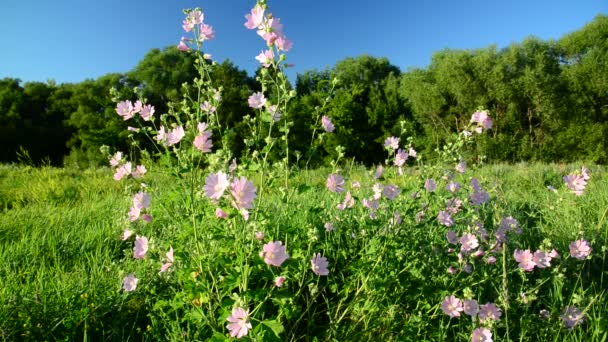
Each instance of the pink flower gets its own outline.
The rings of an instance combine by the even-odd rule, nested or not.
[[[465,300],[463,301],[463,305],[464,313],[472,317],[474,317],[478,314],[479,310],[479,306],[477,301],[473,299],[471,300]]]
[[[123,280],[123,289],[127,292],[131,292],[135,290],[137,286],[139,280],[132,274],[128,274]]]
[[[400,167],[404,165],[408,158],[408,153],[404,152],[402,149],[398,149],[397,153],[396,153],[394,161],[394,165]]]
[[[489,195],[487,192],[483,191],[478,191],[480,192],[475,192],[469,196],[470,203],[477,206],[485,203],[489,201]]]
[[[576,174],[570,174],[568,175],[563,177],[563,179],[567,186],[575,195],[580,196],[582,195],[587,184],[587,182],[583,176]]]
[[[387,148],[395,150],[399,148],[399,144],[400,140],[398,137],[391,136],[386,139],[384,143],[384,147]]]
[[[327,223],[324,224],[324,227],[327,233],[328,232],[333,231],[335,229],[332,223],[327,222]]]
[[[471,342],[493,342],[492,335],[491,331],[489,329],[485,328],[478,328],[473,331],[473,333],[471,337]]]
[[[475,123],[479,126],[476,128],[483,129],[491,129],[493,122],[491,118],[488,115],[487,111],[478,111],[473,114],[471,118],[471,122]]]
[[[592,250],[592,249],[589,244],[586,240],[580,239],[582,240],[577,240],[570,243],[569,247],[570,251],[570,255],[575,258],[581,260],[583,260],[589,256]]]
[[[253,202],[256,196],[256,188],[253,183],[249,181],[244,177],[241,177],[232,181],[231,186],[231,193],[234,199],[233,205],[238,209],[248,209],[252,208]]]
[[[274,282],[275,286],[280,287],[281,287],[286,278],[283,276],[280,276],[276,277]]]
[[[533,270],[536,265],[536,264],[533,259],[533,255],[529,249],[525,250],[520,250],[516,249],[514,252],[514,256],[515,260],[519,263],[519,267],[528,272],[533,271]]]
[[[195,10],[188,13],[182,24],[183,29],[187,32],[190,32],[195,25],[201,24],[204,19],[204,17],[203,13],[199,10]]]
[[[316,274],[320,276],[327,276],[329,272],[328,267],[328,263],[327,258],[323,257],[320,253],[315,253],[311,261],[312,271]]]
[[[452,182],[448,183],[446,187],[448,191],[449,191],[453,193],[458,192],[461,186],[458,182],[456,182],[450,181]]]
[[[115,181],[119,181],[123,178],[126,177],[131,174],[132,166],[131,162],[128,162],[117,168],[115,173],[113,177]]]
[[[131,175],[133,178],[137,179],[141,178],[146,174],[147,170],[144,165],[138,165],[135,170],[135,171],[132,172]]]
[[[447,227],[449,227],[453,225],[454,223],[454,221],[449,212],[445,211],[440,211],[437,217],[438,222],[443,225]]]
[[[160,274],[161,273],[165,272],[168,268],[172,266],[174,262],[174,251],[172,247],[170,247],[170,249],[166,254],[167,259],[167,263],[163,264],[162,265],[160,270]]]
[[[551,263],[552,258],[549,253],[545,253],[544,251],[538,250],[534,253],[532,261],[535,263],[537,267],[542,268],[550,267],[551,266],[550,261]]]
[[[266,68],[270,67],[270,66],[274,60],[274,54],[272,50],[266,50],[264,51],[263,51],[257,56],[254,58],[257,60]]]
[[[478,247],[479,245],[477,237],[469,233],[463,235],[460,239],[461,247],[461,251],[464,252],[469,253],[474,249]]]
[[[213,200],[219,200],[229,185],[228,175],[221,171],[217,173],[212,173],[207,176],[205,182],[203,189],[205,192],[206,196]]]
[[[502,314],[500,310],[495,304],[491,303],[486,303],[485,305],[481,305],[479,311],[479,318],[482,323],[487,320],[499,320]]]
[[[184,130],[182,126],[178,126],[167,133],[165,143],[168,146],[174,145],[178,143],[183,138],[185,134]]]
[[[344,178],[341,176],[337,174],[332,174],[327,178],[326,185],[329,191],[333,192],[340,193],[344,191]]]
[[[448,241],[448,243],[455,245],[458,243],[459,239],[456,232],[455,232],[451,230],[446,233],[446,238]]]
[[[293,46],[293,42],[288,39],[283,35],[280,35],[275,41],[275,46],[276,46],[278,50],[285,51],[289,51]]]
[[[211,104],[211,103],[207,101],[205,101],[201,104],[200,105],[200,109],[205,112],[211,114],[215,112],[216,111],[216,107],[212,105]]]
[[[446,296],[444,300],[441,305],[441,308],[444,313],[449,316],[453,318],[454,317],[460,317],[460,311],[461,313],[464,309],[461,300],[456,297],[452,295],[453,296]]]
[[[395,185],[390,184],[386,186],[385,186],[383,190],[383,192],[384,196],[390,200],[394,200],[400,193],[400,189]]]
[[[142,109],[143,104],[142,103],[140,100],[137,100],[133,106],[133,113],[135,114],[139,113]]]
[[[415,158],[416,158],[417,154],[416,150],[414,148],[410,147],[407,152],[410,157]]]
[[[234,172],[237,168],[237,165],[236,158],[233,158],[231,163],[229,167],[229,173],[230,173]]]
[[[131,237],[133,233],[134,232],[128,229],[125,229],[123,232],[123,234],[121,240],[125,241],[129,239],[130,235]]]
[[[281,240],[276,242],[269,242],[263,246],[263,250],[260,254],[266,264],[279,267],[283,262],[289,258],[289,256],[286,252],[286,247],[282,245]]]
[[[122,160],[122,152],[118,151],[112,156],[112,157],[110,160],[110,165],[114,167],[118,166]]]
[[[214,32],[212,26],[205,24],[200,24],[199,29],[199,41],[201,41],[210,40],[214,38]]]
[[[280,120],[281,116],[281,114],[278,110],[278,109],[277,105],[271,105],[267,107],[268,111],[272,116],[275,122]]]
[[[354,199],[351,194],[350,191],[347,191],[345,198],[343,202],[337,205],[337,209],[342,210],[344,210],[348,208],[352,208],[353,207],[355,202]]]
[[[213,133],[207,130],[208,126],[206,123],[198,123],[198,127],[199,135],[195,137],[193,144],[199,150],[204,153],[211,152],[211,148],[213,147],[213,143],[211,139],[212,134]]]
[[[374,179],[379,179],[382,175],[383,171],[383,167],[380,163],[376,169],[374,175]]]
[[[181,52],[186,52],[190,50],[190,49],[186,43],[185,45],[184,38],[183,36],[182,38],[177,46],[178,50],[183,51]]]
[[[321,119],[324,130],[329,133],[333,132],[335,129],[335,127],[328,116],[324,115],[323,115]]]
[[[134,250],[133,257],[137,259],[143,259],[145,256],[148,250],[148,240],[145,236],[139,237],[141,236],[136,236],[135,245]]]
[[[248,103],[251,108],[258,109],[262,108],[265,104],[266,103],[266,99],[263,94],[264,93],[258,92],[257,92],[253,94],[248,98]]]
[[[131,102],[131,101],[126,100],[126,101],[119,102],[116,107],[116,111],[118,115],[123,117],[124,120],[127,120],[134,116],[133,106]]]
[[[465,161],[461,161],[455,166],[455,170],[460,173],[462,174],[465,173],[466,169],[466,163]]]
[[[588,181],[590,179],[589,170],[584,166],[582,166],[581,169],[581,175],[583,178],[583,180]]]
[[[230,336],[233,337],[240,338],[246,335],[251,328],[252,330],[252,326],[248,319],[249,311],[239,307],[237,308],[233,308],[232,313],[227,319],[228,322],[227,327],[230,333]]]
[[[143,192],[139,192],[134,195],[133,200],[133,207],[141,210],[149,207],[151,202],[151,199],[149,195]]]
[[[434,180],[432,179],[427,179],[424,186],[426,190],[426,191],[431,192],[435,191],[436,187],[436,184]]]
[[[228,218],[228,214],[225,212],[220,208],[216,208],[215,212],[215,216],[218,218],[224,219]]]
[[[150,121],[155,111],[154,107],[151,105],[144,105],[142,109],[141,110],[140,115],[144,121]]]
[[[256,29],[260,26],[261,26],[264,21],[264,10],[260,5],[256,5],[252,10],[251,8],[251,13],[244,16],[247,20],[248,21],[244,24],[247,29]]]
[[[135,207],[131,207],[129,212],[128,215],[128,220],[131,222],[133,222],[139,219],[141,211],[140,209]]]
[[[460,199],[456,198],[451,198],[453,199],[449,199],[446,204],[446,210],[451,213],[456,214],[461,210],[462,202]]]
[[[576,326],[582,323],[585,319],[584,315],[578,307],[572,306],[566,306],[560,318],[568,329],[572,329]]]
[[[254,235],[256,240],[261,241],[264,239],[265,235],[265,233],[260,231],[256,231]]]

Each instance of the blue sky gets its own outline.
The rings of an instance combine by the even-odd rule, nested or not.
[[[608,1],[602,0],[423,0],[417,1],[393,0],[360,1],[338,0],[268,0],[269,10],[284,23],[284,33],[295,43],[288,55],[288,62],[296,65],[289,73],[290,79],[307,70],[331,67],[339,60],[364,54],[387,58],[404,71],[411,67],[424,67],[429,63],[433,52],[446,48],[459,49],[473,49],[495,44],[500,48],[532,35],[545,39],[557,39],[566,33],[579,29],[600,13],[608,14]],[[0,78],[13,77],[28,81],[78,82],[113,72],[126,72],[132,69],[151,48],[161,48],[177,44],[184,33],[181,28],[182,9],[197,6],[203,8],[206,22],[214,27],[217,38],[207,43],[205,50],[220,62],[227,58],[251,75],[258,65],[254,58],[265,46],[263,40],[243,26],[245,15],[256,1],[230,0],[171,1],[167,0],[106,0],[100,1],[78,0],[2,0],[0,6]]]

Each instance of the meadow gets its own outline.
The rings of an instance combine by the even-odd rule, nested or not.
[[[345,211],[335,208],[342,198],[326,189],[327,169],[294,172],[289,179],[289,192],[277,191],[280,186],[271,186],[260,210],[265,217],[247,222],[234,218],[235,230],[214,215],[214,205],[200,198],[199,234],[209,235],[208,247],[198,255],[192,236],[192,222],[179,220],[187,206],[176,193],[180,188],[161,165],[150,166],[146,181],[154,190],[153,221],[138,229],[138,233],[152,237],[147,260],[133,259],[133,240],[122,241],[129,201],[125,186],[112,179],[111,169],[81,170],[3,166],[0,170],[0,242],[2,246],[0,329],[3,340],[225,340],[225,324],[233,303],[265,301],[256,314],[253,330],[257,340],[469,340],[474,328],[481,326],[479,318],[447,316],[440,307],[446,296],[495,303],[503,314],[497,321],[487,320],[496,340],[535,340],[604,341],[607,336],[605,283],[608,195],[608,184],[603,167],[591,167],[592,177],[582,197],[572,194],[563,184],[562,177],[578,166],[572,165],[512,165],[487,165],[457,176],[464,185],[473,173],[490,195],[490,201],[474,214],[465,203],[463,212],[454,216],[456,224],[449,228],[439,224],[435,214],[443,204],[447,181],[437,177],[437,190],[427,193],[420,170],[412,166],[402,175],[385,171],[385,178],[374,179],[375,170],[349,165],[343,170],[356,203]],[[457,255],[460,246],[450,244],[445,235],[450,228],[461,235],[470,228],[470,214],[483,222],[491,237],[478,240],[484,256],[464,255],[461,262]],[[559,255],[547,268],[525,272],[513,257],[514,249],[555,249]],[[373,218],[360,200],[372,196],[372,183],[397,184],[402,191],[394,201],[383,198]],[[280,268],[266,264],[258,255],[264,243],[273,240],[282,240],[290,256]],[[521,231],[495,252],[489,249],[503,217],[516,217]],[[582,261],[570,256],[569,243],[583,237],[591,242],[592,253]],[[310,259],[317,250],[329,259],[329,275],[319,277],[310,270]],[[173,239],[176,259],[168,273],[159,273],[169,239]],[[122,282],[128,271],[141,278],[135,292],[125,292]],[[576,306],[581,312],[580,321],[568,329],[564,309]],[[279,274],[287,278],[280,288],[273,284]],[[417,223],[416,215],[426,205],[426,217]],[[248,291],[240,292],[244,276],[249,277]],[[263,240],[256,240],[256,232],[265,232]],[[461,188],[459,197],[466,201],[466,190]],[[550,191],[546,186],[556,186],[557,192]],[[246,255],[250,262],[238,259]],[[487,262],[494,255],[496,263]]]
[[[227,91],[211,77],[217,64],[201,49],[215,35],[200,9],[186,10],[182,27],[192,38],[181,37],[178,50],[193,55],[197,77],[179,90],[183,100],[167,103],[167,111],[158,114],[139,85],[128,91],[111,90],[113,117],[128,125],[124,132],[131,145],[102,146],[98,153],[105,166],[87,169],[68,163],[64,169],[13,164],[0,166],[0,334],[3,340],[52,341],[94,340],[127,341],[230,341],[607,341],[608,335],[605,276],[608,239],[608,185],[605,166],[586,164],[490,164],[476,146],[491,139],[492,128],[501,124],[501,117],[480,106],[435,144],[434,152],[416,145],[406,122],[392,123],[397,133],[361,143],[383,153],[381,163],[366,167],[347,157],[345,146],[332,144],[331,136],[350,134],[327,105],[336,98],[337,78],[327,82],[322,100],[310,114],[310,146],[295,152],[289,136],[301,128],[287,113],[296,94],[283,72],[291,45],[278,18],[268,14],[266,1],[260,0],[246,17],[245,27],[256,32],[268,48],[255,57],[260,63],[259,90],[249,94],[247,105],[255,115],[245,115],[239,125],[248,127],[240,155],[230,149],[233,130],[217,113]]]

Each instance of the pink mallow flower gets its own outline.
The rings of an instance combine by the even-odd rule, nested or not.
[[[315,253],[311,261],[311,263],[312,271],[316,274],[320,276],[326,276],[329,274],[327,258],[323,257],[320,253]]]
[[[538,249],[535,253],[534,251],[533,259],[532,259],[536,266],[540,268],[546,268],[551,266],[550,262],[551,262],[552,258],[551,253],[547,253],[543,251],[539,250]]]
[[[445,211],[440,211],[437,217],[438,222],[443,225],[447,227],[449,227],[453,225],[454,223],[454,221],[449,212]]]
[[[398,149],[394,160],[394,165],[400,167],[404,165],[407,160],[409,156],[408,153],[404,152],[402,149]]]
[[[207,176],[203,188],[206,196],[213,200],[219,200],[222,196],[229,185],[229,179],[227,174],[221,171],[217,173],[212,173]]]
[[[128,229],[125,229],[123,232],[123,234],[121,240],[125,241],[129,239],[130,235],[131,237],[133,233],[134,232]]]
[[[199,41],[211,40],[211,39],[215,38],[215,34],[213,29],[212,26],[203,23],[199,25]]]
[[[289,258],[289,256],[286,251],[286,247],[282,245],[281,240],[276,242],[269,242],[263,246],[263,250],[260,254],[266,264],[279,267],[283,262]]]
[[[460,313],[464,310],[461,300],[456,297],[452,295],[453,296],[446,296],[444,300],[441,305],[441,308],[443,312],[447,315],[451,317],[460,317]]]
[[[119,165],[122,160],[122,152],[118,151],[112,156],[112,157],[110,160],[110,165],[113,167],[115,167]]]
[[[198,126],[197,126],[199,133],[195,138],[193,143],[195,147],[202,152],[205,153],[211,152],[211,148],[213,147],[213,143],[211,138],[212,132],[207,130],[208,128],[207,123],[198,123]]]
[[[182,126],[178,126],[167,133],[165,142],[167,146],[175,145],[175,144],[179,143],[184,136],[185,134],[184,130]]]
[[[265,104],[266,103],[266,99],[262,92],[257,92],[253,94],[248,98],[248,103],[251,108],[258,109],[262,108]]]
[[[167,263],[162,264],[160,271],[160,273],[161,273],[165,272],[168,268],[172,266],[174,262],[174,251],[172,247],[170,247],[170,250],[166,253]]]
[[[491,331],[489,329],[485,328],[478,328],[473,331],[473,333],[471,337],[471,342],[493,342],[492,335]]]
[[[123,117],[124,120],[127,120],[131,118],[135,114],[134,111],[133,104],[128,100],[120,102],[119,102],[116,107],[116,111],[119,116]]]
[[[592,249],[589,244],[586,240],[580,239],[582,240],[577,240],[570,243],[569,247],[571,256],[577,259],[582,260],[586,259],[590,254],[592,250]]]
[[[256,198],[256,188],[253,183],[249,181],[244,177],[241,177],[232,181],[231,186],[231,193],[234,199],[233,204],[237,209],[248,209],[252,208],[254,199]]]
[[[479,310],[479,306],[477,301],[473,299],[469,300],[465,300],[463,301],[463,305],[464,313],[472,317],[474,317],[478,314]]]
[[[398,137],[391,136],[386,139],[384,143],[384,147],[389,149],[396,150],[399,148],[399,144],[400,140]]]
[[[390,200],[394,200],[400,193],[400,189],[395,185],[389,184],[390,185],[386,185],[383,189],[383,195]]]
[[[323,115],[321,119],[324,130],[329,133],[333,132],[335,129],[335,127],[328,116],[324,115]]]
[[[114,180],[119,181],[123,178],[126,177],[131,174],[132,166],[131,162],[127,162],[121,166],[117,168],[113,176]]]
[[[585,320],[585,316],[580,309],[574,306],[566,306],[560,318],[566,327],[566,328],[571,329],[580,324]]]
[[[148,250],[148,239],[144,236],[136,236],[135,245],[134,250],[133,257],[137,259],[143,259],[145,256]]]
[[[136,208],[140,210],[145,209],[149,207],[151,202],[151,199],[149,195],[145,193],[140,191],[141,192],[136,193],[133,198],[133,208]]]
[[[132,274],[129,274],[124,278],[122,283],[123,285],[123,289],[127,292],[131,292],[135,290],[137,286],[139,280]]]
[[[251,328],[252,330],[252,326],[248,319],[249,311],[239,307],[237,308],[233,308],[232,313],[227,319],[228,322],[227,327],[230,333],[230,336],[238,339],[246,335]]]
[[[533,255],[529,249],[525,250],[520,250],[516,249],[514,252],[514,256],[515,260],[519,263],[519,267],[528,272],[533,271],[533,270],[536,265],[536,264],[533,259]]]
[[[495,321],[499,320],[502,314],[501,310],[494,304],[492,303],[486,303],[485,305],[481,305],[479,311],[479,318],[482,323],[487,320],[495,320]]]
[[[471,118],[471,122],[477,124],[479,130],[476,132],[481,133],[482,128],[487,130],[492,128],[493,122],[492,120],[488,115],[487,111],[478,111],[473,114]]]
[[[140,115],[144,121],[150,121],[155,111],[154,107],[151,105],[144,105],[142,109],[141,110]]]
[[[347,191],[345,198],[342,203],[340,203],[336,206],[338,210],[343,210],[354,207],[355,201],[350,192],[351,191]]]
[[[576,196],[580,196],[582,195],[587,184],[587,180],[583,176],[576,174],[570,174],[568,175],[563,177],[563,179],[567,186],[569,190],[571,190]]]
[[[215,212],[215,216],[218,218],[224,219],[228,218],[228,214],[225,212],[220,208],[216,208]]]
[[[435,191],[436,187],[436,184],[434,180],[432,179],[427,179],[424,186],[426,190],[426,191],[431,192]]]
[[[344,191],[344,186],[345,182],[343,177],[337,174],[332,174],[327,178],[326,185],[329,191],[333,192],[340,193]]]
[[[461,247],[461,251],[467,253],[469,253],[479,246],[479,243],[477,237],[472,234],[468,233],[463,235],[460,239]]]
[[[267,68],[271,65],[274,60],[274,54],[272,50],[264,50],[266,51],[262,51],[259,55],[254,58],[259,61],[259,63],[263,65],[263,67]]]
[[[274,282],[275,286],[280,287],[281,287],[286,278],[287,277],[281,276],[277,276],[279,277],[276,277]]]
[[[147,170],[144,165],[138,165],[135,170],[135,171],[132,172],[131,175],[133,178],[137,179],[141,178],[146,174]]]
[[[261,26],[264,21],[265,17],[264,16],[264,10],[260,5],[256,5],[251,11],[250,14],[245,15],[246,20],[248,21],[244,24],[247,29],[256,29],[260,26]]]

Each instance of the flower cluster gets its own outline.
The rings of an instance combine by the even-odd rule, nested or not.
[[[137,114],[145,121],[150,121],[155,111],[154,107],[151,105],[144,105],[139,99],[134,104],[128,100],[124,100],[126,101],[119,102],[116,107],[116,113],[124,119],[125,121],[133,117]]]
[[[189,51],[190,49],[189,43],[195,42],[199,44],[205,41],[215,38],[215,34],[213,28],[209,25],[203,22],[204,20],[204,16],[203,12],[199,9],[194,9],[186,14],[186,18],[182,21],[182,27],[185,32],[193,32],[195,36],[194,40],[183,37],[180,40],[180,42],[177,47],[181,51]]]
[[[136,179],[142,178],[146,174],[147,170],[144,165],[137,165],[133,171],[132,163],[125,160],[123,158],[122,152],[118,151],[112,156],[110,160],[110,164],[115,170],[113,177],[115,181],[119,181],[126,177],[130,176]]]
[[[231,202],[232,206],[241,212],[244,218],[248,220],[249,214],[247,209],[251,209],[253,206],[253,202],[256,197],[256,188],[253,183],[249,181],[244,177],[236,178],[231,181],[229,175],[221,171],[209,174],[206,179],[203,188],[206,196],[215,202],[219,201],[228,187],[230,186]],[[220,210],[219,214],[216,210],[216,216],[222,218],[226,214]]]

